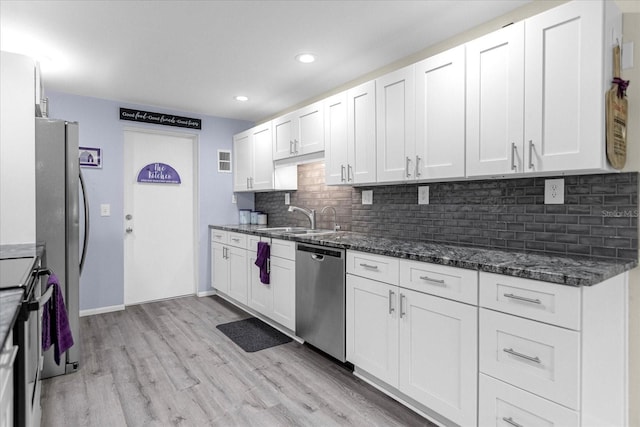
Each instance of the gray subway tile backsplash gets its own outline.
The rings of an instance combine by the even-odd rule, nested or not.
[[[549,177],[533,177],[499,180],[486,180],[359,187],[333,187],[324,185],[324,162],[317,162],[298,166],[298,190],[291,192],[291,204],[316,209],[318,228],[333,228],[333,211],[319,214],[323,206],[333,206],[336,210],[337,221],[342,230],[373,234],[379,236],[399,239],[432,241],[444,243],[540,252],[555,255],[584,255],[613,259],[638,259],[638,172],[560,177],[565,179],[565,205],[544,205],[544,183]],[[270,226],[296,225],[309,226],[309,221],[302,215],[287,212],[283,192],[256,193],[255,199],[256,209],[268,213]],[[430,205],[417,205],[418,186],[429,185]],[[374,190],[373,205],[361,205],[363,190]]]

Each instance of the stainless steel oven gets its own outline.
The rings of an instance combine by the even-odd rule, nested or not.
[[[39,427],[41,418],[40,394],[41,390],[40,377],[42,370],[42,320],[43,306],[51,297],[53,286],[42,294],[41,276],[51,274],[48,270],[39,268],[39,259],[34,257],[0,259],[0,269],[2,269],[2,287],[5,289],[14,287],[25,289],[19,313],[13,330],[14,344],[18,346],[18,352],[14,367],[14,407],[15,425],[19,427]]]

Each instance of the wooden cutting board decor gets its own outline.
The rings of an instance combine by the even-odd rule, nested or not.
[[[626,91],[629,81],[625,81],[620,78],[620,45],[613,48],[613,61],[614,77],[611,88],[606,95],[606,146],[607,156],[610,163],[615,169],[622,169],[626,161],[627,145],[626,136],[628,103],[627,105]]]

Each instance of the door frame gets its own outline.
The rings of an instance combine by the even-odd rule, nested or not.
[[[123,136],[123,197],[122,227],[123,267],[123,306],[138,304],[127,304],[126,297],[126,259],[124,259],[127,244],[125,232],[126,224],[124,217],[126,213],[125,210],[129,191],[125,177],[125,171],[131,169],[131,159],[127,154],[128,150],[126,140],[126,133],[129,132],[185,138],[190,139],[192,144],[193,200],[193,248],[194,253],[193,268],[193,294],[197,296],[199,288],[199,261],[200,253],[199,234],[200,222],[199,199],[200,190],[199,181],[199,134],[188,132],[175,132],[163,130],[159,130],[133,126],[123,126],[122,134]]]

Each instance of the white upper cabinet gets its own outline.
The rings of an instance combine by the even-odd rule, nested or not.
[[[369,81],[347,91],[347,136],[349,155],[349,162],[347,168],[347,179],[350,184],[376,183],[376,81]]]
[[[376,113],[377,135],[376,145],[377,157],[377,182],[398,182],[414,179],[415,169],[415,69],[413,64],[376,79]]]
[[[346,91],[325,99],[324,125],[325,139],[325,181],[327,185],[347,184],[346,169],[348,164],[347,121],[347,98]]]
[[[573,1],[526,20],[525,25],[525,158],[524,171],[529,172],[606,169],[604,117],[605,113],[604,94],[611,81],[611,50],[617,38],[621,40],[621,16],[613,2],[591,1]]]
[[[271,121],[235,135],[233,139],[233,147],[234,192],[253,191],[262,191],[284,189],[297,189],[297,175],[295,166],[275,168],[272,158],[272,132]]]
[[[415,165],[414,178],[418,180],[449,178],[464,178],[465,171],[465,46],[460,46],[423,60],[415,65],[416,80],[415,85],[416,94],[415,105],[416,116]]]
[[[311,153],[320,152],[324,150],[324,132],[323,109],[323,100],[315,103],[273,120],[273,160],[278,160]]]
[[[251,138],[252,129],[240,133],[233,136],[233,176],[234,192],[247,191],[250,189],[250,185],[249,181],[253,171],[253,158]]]
[[[486,176],[511,174],[523,171],[523,127],[524,105],[524,22],[519,22],[470,42],[466,46],[467,67],[466,122],[466,167],[468,176]]]
[[[331,97],[325,100],[325,177],[327,185],[376,183],[376,126],[375,81],[370,81]]]
[[[621,33],[621,16],[613,2],[591,1],[572,1],[468,43],[467,50],[467,177],[500,176],[521,173],[535,173],[596,172],[610,170],[606,160],[604,119],[605,113],[604,95],[611,78],[611,48]]]

